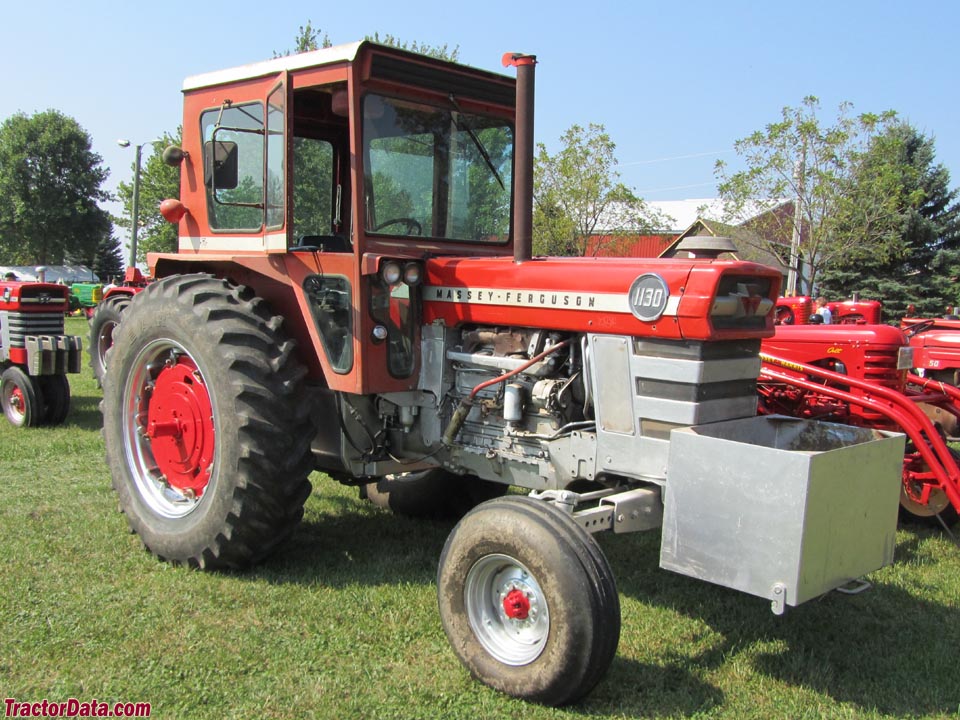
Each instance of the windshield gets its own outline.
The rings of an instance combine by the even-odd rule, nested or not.
[[[369,93],[363,102],[364,158],[367,170],[365,186],[365,225],[368,233],[392,235],[420,235],[452,240],[501,243],[506,242],[509,233],[513,142],[513,131],[506,120],[460,112],[454,100],[449,107],[441,108]]]

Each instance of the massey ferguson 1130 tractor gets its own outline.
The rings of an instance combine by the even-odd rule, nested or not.
[[[64,335],[64,318],[69,306],[69,289],[64,285],[41,282],[21,282],[0,279],[0,390],[0,405],[7,420],[16,427],[29,427],[42,424],[57,425],[64,421],[70,409],[70,388],[66,373],[80,372],[82,349],[82,338]]]
[[[164,159],[181,167],[181,198],[164,201],[160,211],[179,228],[179,252],[149,256],[154,282],[131,298],[106,354],[103,411],[107,458],[120,505],[149,552],[172,562],[203,568],[241,567],[264,558],[295,530],[311,487],[307,476],[317,468],[385,508],[410,514],[466,513],[450,535],[438,563],[438,601],[442,625],[458,658],[479,681],[516,696],[548,704],[572,703],[599,682],[616,652],[621,624],[614,575],[592,533],[662,528],[661,566],[764,598],[780,613],[892,561],[904,437],[893,433],[756,415],[760,340],[771,335],[780,273],[754,263],[708,259],[531,258],[534,57],[507,54],[517,79],[370,43],[359,42],[188,78],[184,86],[183,146],[166,149]]]

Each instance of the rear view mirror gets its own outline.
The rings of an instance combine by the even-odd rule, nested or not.
[[[236,188],[238,184],[238,161],[237,142],[213,140],[204,143],[204,183],[209,188],[219,190],[231,190]]]

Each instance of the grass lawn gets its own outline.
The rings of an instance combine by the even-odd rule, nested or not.
[[[870,576],[875,588],[855,597],[834,593],[775,617],[765,601],[658,570],[659,533],[599,537],[618,579],[624,627],[616,660],[596,690],[576,707],[558,709],[536,707],[500,695],[471,680],[449,649],[436,612],[435,565],[451,524],[412,521],[386,514],[357,499],[356,492],[315,473],[304,522],[290,543],[262,565],[246,573],[201,573],[160,563],[144,551],[117,508],[103,460],[98,391],[87,369],[70,377],[74,403],[64,426],[17,431],[0,418],[0,697],[32,702],[65,700],[151,702],[154,718],[568,718],[799,718],[958,717],[960,706],[960,550],[937,530],[901,529],[894,565]],[[86,336],[86,322],[71,318],[67,332]]]

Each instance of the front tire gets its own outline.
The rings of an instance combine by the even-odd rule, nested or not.
[[[45,406],[42,388],[38,380],[27,375],[20,367],[12,366],[5,369],[0,377],[0,405],[7,420],[16,427],[34,427],[39,425],[44,421],[45,413]]]
[[[282,319],[270,313],[265,303],[246,289],[205,274],[168,277],[148,287],[132,301],[117,329],[110,355],[111,371],[105,378],[103,408],[107,461],[123,513],[148,550],[162,559],[205,569],[243,567],[267,555],[292,533],[303,514],[303,505],[311,490],[307,477],[314,466],[310,448],[314,427],[301,383],[306,371],[293,354],[295,344],[282,332]]]
[[[548,504],[525,497],[507,497],[485,502],[466,515],[449,536],[441,556],[438,574],[438,602],[442,624],[455,653],[474,678],[495,689],[512,696],[549,705],[570,704],[590,691],[605,673],[616,652],[620,629],[619,600],[612,572],[596,541],[568,515]]]
[[[43,423],[50,425],[61,425],[65,420],[70,410],[70,386],[66,375],[49,375],[36,378],[39,383],[44,401],[44,408]]]

